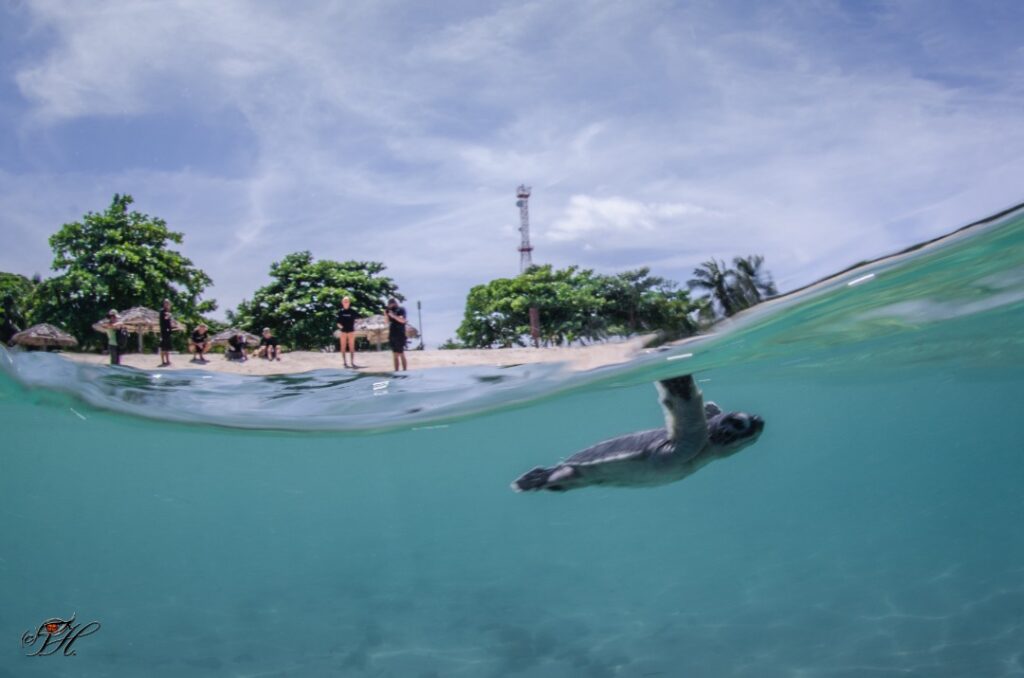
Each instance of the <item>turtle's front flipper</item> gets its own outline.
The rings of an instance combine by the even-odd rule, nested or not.
[[[675,442],[677,451],[689,451],[695,454],[703,448],[707,439],[707,426],[702,393],[691,375],[685,375],[664,380],[655,383],[665,415],[668,436]]]

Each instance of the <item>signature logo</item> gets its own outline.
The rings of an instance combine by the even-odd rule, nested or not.
[[[61,651],[66,656],[73,656],[77,654],[72,645],[81,638],[94,634],[100,629],[100,622],[93,621],[83,625],[76,623],[77,612],[68,619],[53,617],[42,622],[35,631],[26,631],[23,635],[21,641],[22,647],[32,648],[42,639],[41,645],[33,652],[28,653],[27,656],[49,656]]]

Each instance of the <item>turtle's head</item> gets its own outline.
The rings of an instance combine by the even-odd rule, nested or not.
[[[740,412],[729,412],[720,414],[708,419],[708,428],[709,448],[716,458],[724,458],[732,455],[757,441],[763,431],[765,423],[761,416]]]

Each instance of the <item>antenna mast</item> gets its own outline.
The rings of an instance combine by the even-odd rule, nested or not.
[[[532,264],[532,248],[529,237],[529,219],[528,202],[531,192],[531,188],[524,185],[520,185],[517,190],[517,200],[516,204],[520,211],[520,220],[521,244],[519,248],[520,256],[520,273],[525,272]]]
[[[519,248],[520,256],[520,274],[524,273],[532,264],[532,248],[529,237],[529,219],[528,202],[531,192],[531,188],[522,184],[517,189],[517,200],[516,204],[520,211],[520,220],[521,244]],[[530,334],[535,347],[539,347],[540,331],[540,322],[539,309],[532,303],[529,309]]]

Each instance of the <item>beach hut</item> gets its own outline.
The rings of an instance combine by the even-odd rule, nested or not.
[[[254,347],[258,345],[260,341],[260,337],[240,329],[234,328],[231,328],[221,331],[210,338],[211,345],[226,345],[231,337],[237,334],[241,334],[244,338],[248,347]]]
[[[160,332],[159,312],[148,308],[139,306],[131,308],[118,314],[118,321],[127,331],[138,334],[138,349],[141,353],[143,349],[143,334]],[[93,329],[99,332],[106,332],[108,325],[107,319],[103,318],[92,325]],[[172,318],[172,332],[183,332],[186,328],[182,323]]]
[[[356,336],[363,337],[376,344],[377,350],[381,350],[382,343],[387,337],[389,326],[389,320],[384,316],[379,314],[356,320],[354,327]],[[408,322],[406,325],[406,334],[409,339],[417,338],[419,334],[418,330]]]
[[[57,347],[64,348],[77,346],[78,342],[75,337],[52,325],[45,323],[33,326],[23,331],[16,333],[12,338],[11,343],[23,346],[40,347]]]

